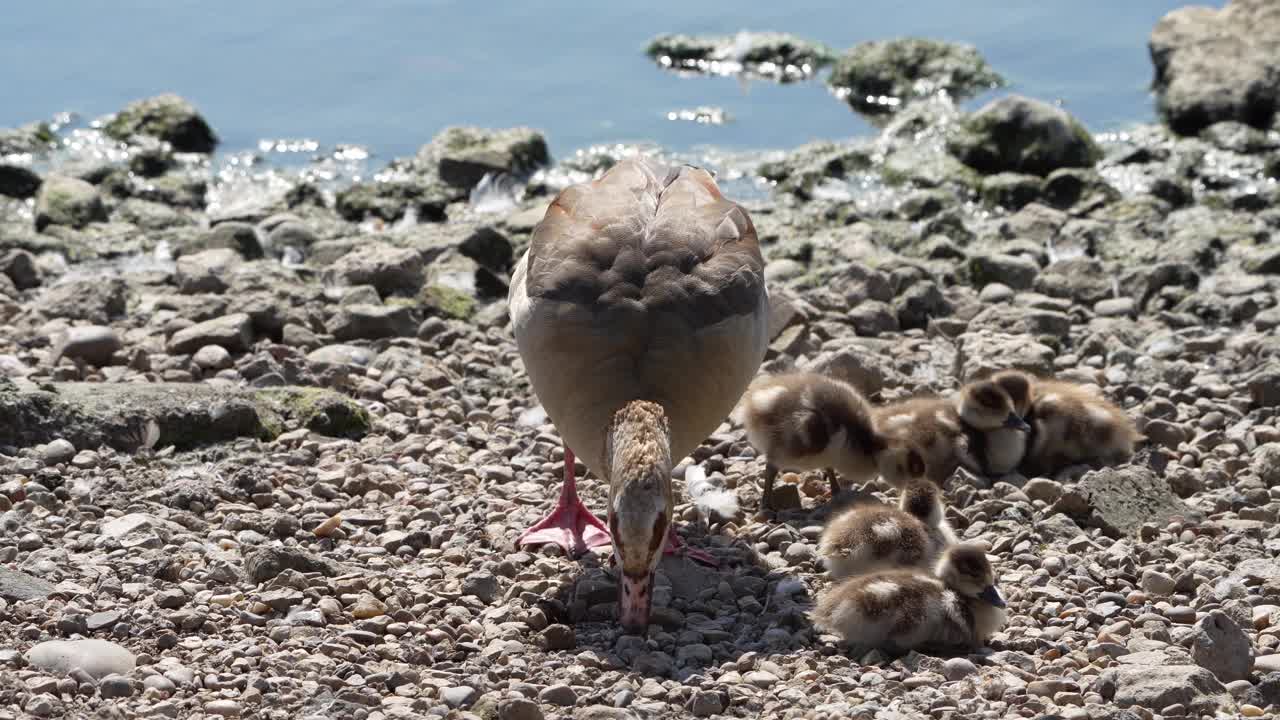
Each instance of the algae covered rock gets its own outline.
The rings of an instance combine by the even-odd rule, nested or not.
[[[889,40],[864,42],[848,50],[835,62],[828,82],[855,110],[870,114],[889,113],[912,101],[942,91],[959,100],[1004,84],[1003,78],[990,67],[977,49],[969,45],[919,38],[900,38]]]
[[[104,131],[108,136],[125,141],[134,136],[151,136],[167,142],[178,152],[210,153],[217,147],[218,139],[210,126],[190,102],[174,94],[165,94],[131,103],[114,116],[104,127]]]
[[[1061,167],[1092,167],[1101,157],[1101,151],[1085,127],[1066,111],[1043,102],[1016,95],[1012,95],[993,101],[964,119],[948,139],[948,150],[965,164],[983,173],[1016,172],[1045,176]]]
[[[93,222],[107,221],[107,213],[97,188],[81,179],[59,175],[51,175],[44,180],[40,187],[36,202],[35,224],[36,230],[42,230],[50,225],[63,225],[78,229],[83,228]]]

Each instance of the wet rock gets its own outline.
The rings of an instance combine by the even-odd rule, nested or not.
[[[255,584],[269,581],[288,569],[304,573],[320,573],[326,576],[335,576],[342,570],[332,561],[300,548],[292,547],[259,547],[248,552],[244,557],[243,566],[245,575],[250,582]]]
[[[1211,673],[1195,665],[1122,665],[1103,673],[1103,683],[1114,687],[1114,701],[1119,707],[1165,708],[1175,704],[1184,706],[1198,712],[1213,712],[1226,701],[1225,689]],[[1109,693],[1103,692],[1104,699]]]
[[[253,343],[253,334],[250,316],[244,313],[237,313],[206,321],[181,330],[170,337],[166,347],[167,351],[173,354],[190,354],[207,345],[217,345],[234,352],[246,351]]]
[[[0,162],[0,195],[21,199],[32,197],[36,195],[42,183],[41,177],[27,167],[15,164]]]
[[[1085,128],[1064,110],[1036,100],[1014,95],[995,100],[964,119],[948,141],[948,149],[965,164],[983,173],[993,173],[1005,171],[1027,173],[1044,176],[1057,169],[1065,167],[1091,167],[1101,156],[1101,151]]]
[[[334,208],[342,218],[354,222],[375,218],[388,222],[396,222],[408,214],[420,221],[439,222],[445,220],[445,209],[448,203],[458,198],[456,191],[451,190],[438,181],[413,179],[409,180],[371,181],[356,183],[336,194]]]
[[[1180,8],[1165,15],[1153,29],[1149,42],[1150,53],[1155,69],[1154,86],[1157,92],[1159,110],[1174,131],[1183,134],[1194,134],[1220,120],[1237,120],[1259,128],[1266,128],[1275,112],[1280,84],[1274,41],[1280,31],[1280,17],[1269,0],[1233,0],[1221,9],[1199,6]]]
[[[106,326],[80,326],[70,328],[56,340],[51,353],[49,364],[55,367],[61,358],[67,358],[84,362],[92,366],[101,367],[110,364],[115,353],[122,348],[122,343],[114,330]]]
[[[335,261],[325,272],[326,281],[348,286],[371,285],[384,297],[397,293],[415,293],[422,284],[423,259],[421,253],[413,249],[398,248],[383,244],[374,244],[354,250]]]
[[[1148,467],[1134,466],[1123,466],[1092,471],[1084,476],[1079,485],[1092,512],[1086,521],[1114,537],[1125,535],[1137,537],[1144,523],[1166,524],[1176,517],[1195,517],[1195,511],[1172,492],[1167,482],[1157,476]]]
[[[49,286],[40,297],[37,306],[45,316],[77,320],[103,325],[123,315],[126,309],[129,292],[128,285],[122,278],[113,278],[74,280]]]
[[[702,72],[712,74],[735,74],[739,72],[782,80],[804,77],[829,64],[835,57],[834,51],[820,43],[806,40],[787,33],[742,31],[732,36],[694,36],[678,34],[663,34],[652,39],[645,50],[646,55],[663,67],[681,71]]]
[[[174,94],[164,94],[131,103],[115,115],[102,129],[108,136],[123,140],[127,140],[134,136],[150,136],[169,143],[178,152],[210,153],[217,147],[218,139],[206,121],[188,101]]]
[[[847,51],[835,62],[828,83],[839,92],[854,109],[870,114],[894,111],[906,103],[942,92],[956,99],[964,99],[983,91],[1003,84],[1003,80],[973,46],[919,38],[901,38],[891,40],[863,42]]]
[[[473,188],[486,174],[524,176],[550,163],[550,158],[546,143],[541,133],[524,127],[495,130],[470,127],[449,127],[440,132],[430,143],[419,150],[418,161],[429,167],[434,164],[440,178],[449,185],[464,189]]]
[[[243,262],[240,254],[235,250],[227,248],[217,248],[182,256],[177,260],[175,278],[180,291],[187,294],[224,293],[230,286],[232,272]]]
[[[35,228],[40,231],[51,225],[60,225],[80,229],[94,222],[102,222],[107,220],[107,212],[97,189],[92,185],[80,179],[58,175],[49,175],[41,186],[36,200],[35,219]]]
[[[1191,646],[1192,656],[1196,664],[1210,671],[1222,682],[1229,682],[1248,678],[1254,663],[1254,649],[1246,633],[1227,615],[1220,611],[1213,611],[1196,623]]]
[[[116,643],[95,639],[65,641],[57,640],[43,642],[33,647],[24,656],[30,666],[50,673],[65,674],[78,668],[97,680],[112,674],[124,675],[133,671],[136,661],[134,654]]]
[[[404,337],[414,335],[417,325],[408,307],[403,305],[350,305],[340,307],[326,324],[326,331],[339,341],[347,341],[359,339],[375,339],[389,337]]]

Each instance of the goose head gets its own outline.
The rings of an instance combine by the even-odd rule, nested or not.
[[[956,544],[947,549],[940,558],[935,571],[938,578],[950,588],[963,597],[981,601],[997,608],[1004,608],[1006,604],[997,587],[993,569],[983,550],[973,544]]]
[[[669,426],[663,407],[651,402],[633,400],[615,413],[607,433],[605,448],[605,465],[610,485],[608,523],[613,542],[615,564],[619,572],[619,621],[625,631],[641,635],[647,627],[651,609],[656,569],[663,553],[672,517],[671,459]]]
[[[988,431],[1006,428],[1029,431],[1030,427],[1018,412],[1013,400],[1003,387],[988,378],[968,384],[961,389],[957,402],[957,411],[962,421],[970,426],[979,430]]]
[[[926,476],[927,468],[924,457],[914,443],[904,440],[892,439],[886,441],[875,455],[876,465],[881,477],[890,484],[898,488],[913,483]]]
[[[1030,410],[1032,395],[1032,378],[1026,373],[1015,370],[1005,370],[992,375],[989,379],[1008,395],[1013,404],[1014,410],[1019,416],[1025,418]]]

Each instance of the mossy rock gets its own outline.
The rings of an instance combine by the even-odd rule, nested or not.
[[[369,414],[351,400],[327,389],[293,387],[251,390],[185,383],[51,383],[38,386],[28,381],[0,379],[0,446],[29,447],[62,437],[81,449],[106,445],[122,451],[134,451],[152,440],[157,447],[170,446],[184,450],[246,437],[270,440],[296,424],[331,436],[352,437],[369,432]]]
[[[38,231],[50,225],[63,225],[78,229],[83,228],[93,222],[101,222],[107,220],[107,212],[97,188],[86,182],[77,178],[51,174],[41,185],[36,202],[35,226]]]
[[[212,129],[191,103],[174,94],[165,94],[131,103],[113,117],[103,128],[108,136],[125,141],[136,135],[149,136],[168,142],[177,152],[211,153],[215,149],[219,141]]]
[[[465,320],[470,318],[474,314],[477,302],[475,298],[459,290],[441,284],[429,284],[422,289],[420,296],[423,305],[441,315],[448,317]]]
[[[982,91],[1004,85],[1004,79],[993,70],[974,46],[920,38],[901,38],[890,40],[864,42],[848,50],[836,61],[827,83],[845,94],[845,99],[854,109],[867,114],[885,114],[901,108],[905,103],[943,91],[957,99],[970,97]]]
[[[371,419],[368,411],[352,400],[340,394],[326,389],[305,387],[282,387],[256,391],[255,396],[264,427],[271,436],[279,435],[290,423],[330,437],[361,438],[371,430]]]
[[[837,54],[831,48],[819,42],[811,41],[786,33],[745,31],[731,36],[695,36],[680,34],[664,34],[651,39],[645,50],[645,55],[657,61],[665,60],[673,69],[696,69],[699,63],[719,60],[740,62],[750,70],[762,64],[771,64],[780,68],[786,67],[805,68],[810,72],[830,64]]]
[[[1102,156],[1102,151],[1084,126],[1063,109],[1026,97],[1011,95],[993,101],[964,119],[952,133],[948,141],[948,150],[965,164],[982,173],[1016,172],[1045,176],[1060,168],[1092,167]]]

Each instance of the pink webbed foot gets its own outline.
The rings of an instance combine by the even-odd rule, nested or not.
[[[712,555],[703,551],[688,546],[671,527],[668,532],[663,554],[669,555],[682,554],[693,560],[712,567],[719,567],[719,560]]]
[[[612,540],[607,528],[581,501],[577,495],[573,452],[565,447],[565,474],[561,493],[556,506],[548,516],[524,532],[517,541],[518,546],[537,544],[554,544],[562,548],[567,555],[574,557],[581,555],[592,547],[611,544]]]

